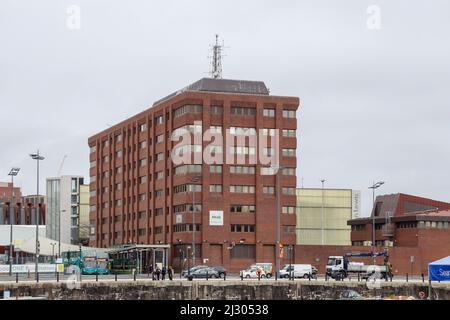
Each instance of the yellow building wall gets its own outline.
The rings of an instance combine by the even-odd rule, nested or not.
[[[351,245],[351,241],[350,237],[351,227],[347,225],[347,221],[352,218],[352,190],[346,189],[297,189],[297,225],[296,230],[297,244],[306,245],[322,245],[322,205],[323,203],[324,221],[324,245]]]

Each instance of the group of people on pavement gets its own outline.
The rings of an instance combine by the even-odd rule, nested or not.
[[[152,280],[165,280],[166,276],[167,275],[170,281],[171,280],[172,282],[174,272],[172,267],[170,266],[166,268],[166,267],[159,268],[158,264],[153,267],[152,264],[149,268],[149,277],[151,274]]]

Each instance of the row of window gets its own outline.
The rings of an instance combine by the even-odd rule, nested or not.
[[[231,224],[230,226],[231,232],[255,232],[255,225],[237,224]]]
[[[428,228],[431,228],[446,229],[450,227],[450,223],[445,221],[411,221],[409,222],[397,222],[396,224],[396,228],[403,229]],[[352,227],[352,231],[361,231],[365,230],[365,225],[353,225]],[[375,227],[376,230],[382,230],[384,224],[376,224]]]
[[[187,232],[192,232],[195,227],[195,231],[201,231],[201,224],[195,224],[194,228],[192,224],[178,224],[172,226],[172,233]],[[255,225],[232,224],[230,227],[231,232],[236,233],[255,233]],[[148,229],[148,234],[151,235],[153,230],[150,228],[139,228],[137,231],[138,236],[146,236]],[[295,233],[295,226],[283,226],[283,233]],[[158,226],[154,228],[154,234],[161,234],[165,228],[163,226]],[[128,236],[136,236],[136,230],[131,230],[127,232],[123,232],[125,237]],[[122,236],[122,231],[114,231],[114,238],[117,239]],[[239,245],[232,248],[235,250],[235,248],[246,249],[248,245]],[[101,239],[104,240],[108,239],[108,234],[104,232],[101,236]],[[166,226],[166,233],[169,233],[169,226]]]
[[[174,148],[174,152],[178,155],[188,154],[193,152],[198,153],[202,152],[203,150],[201,145],[185,145]],[[230,147],[230,154],[252,155],[256,155],[256,147],[238,146]],[[282,155],[286,157],[296,157],[296,149],[282,148]],[[223,153],[223,146],[219,145],[209,145],[208,149],[210,153]],[[263,155],[268,156],[273,156],[275,152],[274,148],[263,148]],[[164,152],[155,154],[155,158],[157,162],[164,160]],[[138,160],[138,166],[142,167],[147,165],[147,161],[146,158],[141,158],[143,159]],[[101,158],[104,165],[110,161],[110,157],[107,155]],[[116,158],[120,158],[123,156],[123,152],[120,150],[115,153]],[[90,168],[93,168],[97,166],[97,161],[95,160],[90,162]],[[146,148],[146,142],[144,141],[139,143],[139,148]],[[134,163],[133,166],[129,163],[129,170],[132,166],[134,169]],[[170,151],[168,151],[168,156],[170,155]],[[295,137],[295,133],[293,133]]]
[[[180,107],[173,111],[174,119],[188,113],[200,113],[204,110],[201,105],[185,105]],[[256,113],[256,109],[247,107],[231,107],[230,112],[233,115],[254,116]],[[296,110],[283,109],[283,118],[296,118]],[[275,109],[264,108],[263,111],[263,117],[275,117]],[[213,114],[222,114],[224,109],[220,106],[211,106],[210,111]],[[156,126],[164,123],[164,115],[159,115],[154,118]],[[147,130],[147,123],[142,123],[138,125],[138,131],[143,132]],[[115,142],[120,142],[123,140],[122,133],[115,135]],[[103,149],[109,146],[109,140],[105,140],[101,144]],[[92,146],[90,150],[91,153],[96,152],[96,146]],[[132,134],[131,133],[130,128],[128,133]],[[151,120],[149,124],[151,127]]]
[[[234,204],[230,206],[230,213],[248,213],[252,214],[256,213],[256,205],[246,205]],[[192,214],[192,209],[195,207],[195,212],[201,212],[202,208],[202,204],[195,204],[195,206],[191,204],[184,204],[180,205],[173,206],[173,213],[177,214],[178,213],[191,212]],[[114,222],[116,223],[121,221],[122,215],[125,221],[128,218],[128,220],[136,220],[136,213],[129,213],[127,214],[118,214],[114,216]],[[295,214],[295,207],[289,206],[282,206],[282,214]],[[138,220],[145,219],[147,215],[145,211],[139,211],[137,214]],[[165,209],[161,208],[154,209],[155,216],[160,216],[164,214],[164,210]],[[108,224],[108,218],[102,218],[102,224]],[[149,217],[153,216],[152,215],[152,210],[149,210]],[[91,206],[91,211],[95,211],[95,206]],[[95,220],[91,220],[91,225],[95,225]],[[168,207],[166,212],[169,213]],[[112,220],[109,222],[112,223]]]
[[[185,184],[174,187],[174,194],[190,192],[202,192],[202,185],[198,184]],[[249,185],[230,185],[229,188],[230,193],[251,194],[255,194],[255,186]],[[220,184],[211,184],[209,187],[209,191],[212,193],[223,193],[223,186]],[[295,195],[296,193],[295,188],[291,187],[282,187],[282,195]],[[275,186],[263,186],[263,193],[273,195],[275,192]],[[162,197],[166,194],[163,189],[159,189],[154,192],[155,197],[158,198]],[[147,201],[147,193],[140,193],[137,198],[139,202]],[[114,201],[114,207],[121,207],[123,204],[122,199],[118,199]],[[106,209],[109,208],[109,201],[102,202],[102,209]],[[95,206],[91,206],[91,212],[96,210]],[[128,203],[131,203],[131,197],[128,197]],[[137,197],[133,196],[133,202],[136,202],[136,198]],[[150,191],[148,194],[150,199],[152,195]]]
[[[185,105],[181,107],[180,107],[173,111],[173,117],[176,118],[177,118],[184,115],[184,114],[191,113],[201,113],[202,111],[203,110],[201,105]]]

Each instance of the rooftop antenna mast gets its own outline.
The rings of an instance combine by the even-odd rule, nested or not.
[[[211,77],[215,79],[222,79],[222,59],[223,43],[221,46],[219,43],[219,35],[217,34],[214,36],[216,37],[216,41],[214,46],[212,46],[213,54],[211,58],[212,58],[212,64]]]

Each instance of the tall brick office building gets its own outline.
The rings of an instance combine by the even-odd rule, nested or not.
[[[90,156],[91,195],[90,202],[91,207],[90,218],[91,229],[90,242],[91,246],[106,247],[128,243],[143,244],[167,243],[171,245],[169,262],[175,267],[179,266],[180,256],[184,256],[192,242],[193,202],[195,202],[195,236],[197,264],[222,265],[233,272],[254,262],[275,262],[276,248],[276,190],[280,187],[281,223],[281,242],[285,245],[296,244],[295,230],[296,226],[295,206],[297,127],[296,111],[300,100],[296,97],[271,96],[263,82],[244,81],[205,78],[154,103],[151,108],[89,138]],[[208,165],[203,162],[199,164],[175,166],[171,158],[172,149],[178,144],[169,138],[175,129],[183,128],[195,130],[194,121],[202,121],[202,132],[208,129],[224,133],[229,129],[237,133],[240,128],[265,129],[280,129],[280,164],[283,168],[278,175],[261,175],[262,164],[243,165],[239,164]],[[211,223],[211,211],[222,213],[222,221]],[[203,150],[211,142],[202,142]],[[240,150],[247,155],[249,150]]]

